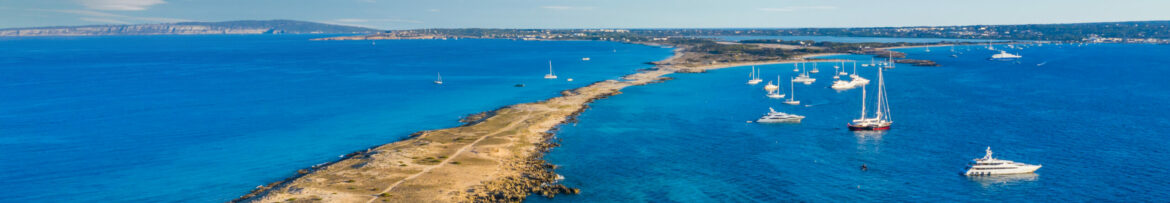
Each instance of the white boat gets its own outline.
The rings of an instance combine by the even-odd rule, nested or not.
[[[544,76],[545,79],[557,79],[557,76],[554,74],[551,62],[551,59],[549,62],[549,73]]]
[[[865,86],[862,87],[861,112],[861,117],[847,124],[848,129],[852,131],[876,131],[889,130],[893,122],[889,109],[887,96],[884,84],[883,70],[879,69],[878,72],[878,84],[876,102],[875,117],[867,117],[866,100],[866,95]]]
[[[793,105],[799,105],[801,101],[795,100],[795,91],[794,93],[795,88],[794,83],[795,81],[792,79],[790,79],[790,87],[791,91],[790,93],[791,97],[783,103]]]
[[[580,60],[584,61],[588,61],[592,60],[588,57],[585,57]]]
[[[890,52],[888,58],[888,62],[883,64],[882,68],[885,69],[894,69],[896,65],[896,60],[893,58],[892,53],[894,52]]]
[[[817,63],[814,63],[814,68],[807,72],[814,74],[819,73],[819,69],[816,67]]]
[[[857,72],[856,67],[856,63],[853,68],[853,74],[849,75],[851,79],[850,84],[855,87],[867,85],[869,82],[869,80],[860,76]]]
[[[443,84],[442,78],[441,77],[441,73],[437,73],[437,80],[433,81],[434,84]]]
[[[799,115],[789,114],[775,111],[773,108],[769,107],[770,112],[766,114],[755,122],[762,123],[799,123],[805,117]]]
[[[1022,56],[1009,53],[1005,51],[1000,51],[1000,53],[999,54],[995,54],[990,57],[989,60],[996,60],[1005,61],[1018,59],[1022,58]]]
[[[983,158],[975,159],[973,163],[968,167],[964,175],[969,176],[981,176],[998,175],[1017,174],[1032,173],[1042,167],[1042,165],[1034,165],[1012,162],[1014,161],[996,159],[992,156],[992,152],[989,146],[986,150],[986,154]]]
[[[930,47],[926,47],[924,52],[927,52],[928,53],[932,51],[928,48]]]
[[[851,82],[847,82],[842,80],[835,80],[831,86],[832,89],[837,90],[845,90],[853,88],[854,86]]]
[[[803,73],[798,74],[798,76],[792,79],[793,81],[794,82],[800,82],[806,85],[809,85],[815,82],[816,80],[815,78],[811,78],[808,74],[807,72]]]
[[[797,67],[797,63],[792,63],[794,64],[794,68],[793,71],[796,72],[800,72],[798,68]]]
[[[747,83],[747,84],[752,85],[758,84],[758,83],[762,82],[762,80],[758,78],[758,71],[753,65],[752,67],[752,71],[753,72],[749,73],[749,80]]]
[[[777,99],[783,98],[787,95],[783,94],[779,94],[779,86],[777,85],[772,84],[772,81],[769,81],[767,85],[764,86],[764,88],[768,93],[766,96],[770,98]],[[780,80],[778,75],[777,80],[777,84]]]
[[[844,76],[849,75],[845,72],[844,68],[842,67],[839,72],[836,73],[841,76]],[[854,66],[856,66],[856,61],[851,61]],[[843,62],[842,61],[842,65],[843,67]]]

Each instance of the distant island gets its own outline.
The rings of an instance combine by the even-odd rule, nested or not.
[[[17,28],[10,28],[0,29],[0,37],[52,36],[98,36],[121,35],[194,35],[217,34],[319,34],[323,33],[346,34],[366,34],[380,32],[382,30],[361,27],[338,25],[292,20],[247,20],[243,21],[207,22],[187,22],[171,23],[124,25],[99,25]]]

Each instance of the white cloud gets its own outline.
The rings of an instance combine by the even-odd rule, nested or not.
[[[154,17],[138,17],[97,11],[85,10],[77,10],[65,9],[61,10],[53,9],[27,9],[34,11],[44,11],[61,13],[72,14],[82,16],[80,19],[84,21],[108,23],[127,24],[131,24],[135,22],[165,23],[178,22],[192,21],[192,20],[172,18]]]
[[[81,17],[80,20],[91,22],[105,23],[112,24],[132,24],[129,22],[114,19],[104,18],[83,17]]]
[[[166,3],[165,1],[161,0],[79,0],[82,5],[89,9],[102,10],[129,11],[136,11],[145,10],[154,5]]]
[[[566,6],[562,6],[555,5],[551,6],[542,6],[541,8],[545,9],[554,10],[591,10],[595,7],[584,7]]]
[[[788,12],[806,10],[833,10],[838,8],[834,6],[787,6],[789,7],[773,8],[758,8],[757,10],[761,11],[774,12]]]

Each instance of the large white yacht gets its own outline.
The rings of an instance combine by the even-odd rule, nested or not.
[[[970,165],[964,175],[971,176],[1002,175],[1011,174],[1031,173],[1042,167],[1039,165],[1034,165],[1012,162],[1014,161],[996,159],[992,156],[992,152],[989,146],[986,151],[986,155],[982,158],[974,159],[974,163]]]
[[[1022,58],[1022,56],[1009,53],[1006,52],[1001,50],[999,54],[995,54],[990,57],[989,60],[1013,60]]]
[[[755,122],[760,123],[799,123],[805,117],[799,115],[789,114],[781,112],[776,111],[770,107],[769,108],[770,112],[766,114]]]

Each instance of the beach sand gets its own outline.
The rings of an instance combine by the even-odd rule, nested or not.
[[[485,119],[459,127],[419,132],[410,138],[350,154],[337,162],[299,171],[299,176],[260,188],[237,200],[254,202],[297,201],[354,202],[479,202],[520,201],[532,193],[550,196],[560,193],[576,193],[576,190],[555,183],[557,179],[553,165],[545,163],[542,158],[547,149],[555,146],[552,133],[558,125],[568,122],[576,115],[585,110],[590,102],[617,94],[625,87],[655,83],[665,80],[665,75],[678,72],[703,71],[730,67],[798,62],[802,60],[715,64],[689,67],[671,65],[660,65],[653,69],[625,76],[620,80],[607,80],[576,89],[563,91],[561,96],[538,102],[513,105],[487,112]],[[686,54],[677,48],[675,56],[658,63],[669,64]],[[835,54],[818,54],[798,57],[802,59]]]

